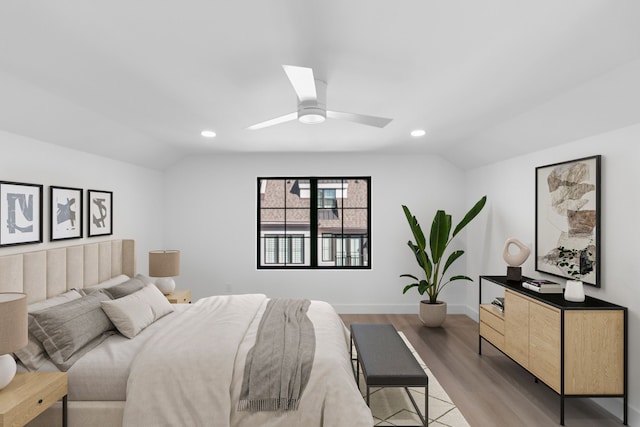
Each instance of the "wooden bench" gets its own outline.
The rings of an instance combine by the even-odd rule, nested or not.
[[[355,376],[359,387],[359,373],[361,367],[366,388],[366,403],[370,405],[370,387],[404,387],[424,427],[428,425],[428,377],[392,324],[352,324],[350,329],[351,341],[350,352],[352,361],[356,361]],[[410,392],[409,387],[425,387],[425,412],[423,416]],[[353,351],[355,345],[357,355],[354,359]]]

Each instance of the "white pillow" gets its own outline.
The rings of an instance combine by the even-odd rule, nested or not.
[[[146,285],[143,289],[116,300],[105,301],[101,301],[102,308],[121,334],[128,338],[133,338],[145,328],[160,318],[174,311],[173,307],[159,290],[153,285]]]

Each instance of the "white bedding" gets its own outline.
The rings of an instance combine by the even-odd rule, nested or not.
[[[247,351],[253,346],[260,317],[266,306],[267,298],[263,295],[238,295],[204,298],[165,324],[160,333],[153,334],[144,344],[134,361],[129,375],[123,426],[186,426],[257,427],[294,426],[369,427],[373,425],[371,413],[359,393],[352,374],[344,328],[340,319],[331,306],[322,302],[313,301],[307,314],[314,325],[316,337],[316,352],[309,382],[302,397],[298,411],[282,413],[264,412],[253,413],[236,411]]]
[[[124,401],[126,397],[126,385],[130,367],[136,355],[147,340],[158,331],[160,331],[180,313],[189,308],[189,305],[177,304],[174,307],[175,312],[160,319],[144,330],[133,339],[129,339],[119,334],[112,335],[77,361],[68,371],[68,396],[70,401]],[[48,359],[38,371],[43,372],[58,371],[57,367]],[[20,372],[27,372],[26,368],[21,368]]]
[[[126,385],[130,367],[145,342],[153,336],[156,332],[160,332],[182,312],[189,308],[187,304],[175,304],[174,312],[158,320],[145,329],[133,339],[129,339],[119,334],[112,335],[97,347],[82,357],[68,370],[69,392],[69,400],[76,401],[124,401],[126,397]]]

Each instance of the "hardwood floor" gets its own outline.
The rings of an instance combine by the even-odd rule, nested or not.
[[[542,383],[536,383],[528,372],[486,342],[482,343],[482,355],[478,355],[478,324],[465,315],[448,315],[442,328],[425,328],[416,315],[398,314],[377,314],[373,315],[343,314],[342,318],[347,327],[352,323],[390,323],[405,334],[472,427],[559,426],[560,400],[558,395]],[[565,426],[570,427],[595,427],[622,426],[621,420],[586,398],[566,398],[565,403]]]

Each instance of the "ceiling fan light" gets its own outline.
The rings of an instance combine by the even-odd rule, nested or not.
[[[306,113],[308,114],[300,115],[298,119],[301,123],[306,124],[318,124],[324,122],[326,119],[326,117],[320,114],[312,113]]]
[[[315,105],[310,106],[306,103],[301,103],[301,104],[298,110],[298,119],[301,123],[308,124],[316,124],[324,122],[326,119],[326,110]]]

